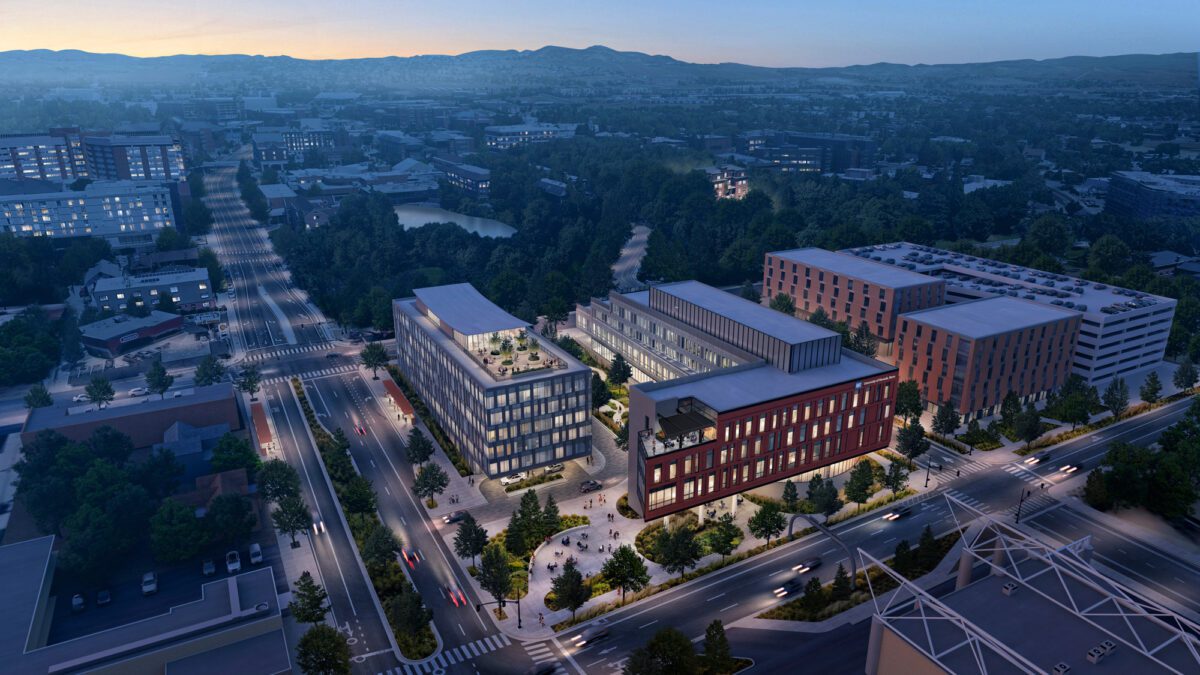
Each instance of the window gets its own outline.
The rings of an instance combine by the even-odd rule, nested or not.
[[[695,497],[695,481],[688,479],[683,484],[683,500],[688,500]]]
[[[648,496],[648,510],[653,510],[672,505],[675,501],[676,491],[676,487],[672,485],[663,488],[651,491]]]
[[[755,478],[760,478],[764,475],[765,467],[765,460],[760,459],[756,461],[755,468]]]
[[[672,462],[668,465],[669,469],[669,474],[668,478],[672,480],[676,478],[676,462]]]
[[[653,477],[652,482],[657,483],[661,482],[662,478],[662,465],[654,466],[653,473]]]

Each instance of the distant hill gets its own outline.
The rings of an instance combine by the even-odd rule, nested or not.
[[[223,84],[349,89],[379,87],[416,91],[488,91],[570,87],[600,90],[691,89],[714,86],[804,87],[809,86],[919,87],[948,85],[975,88],[1044,88],[1195,89],[1198,83],[1196,54],[1131,55],[912,66],[884,63],[836,68],[770,68],[731,63],[695,64],[660,55],[616,51],[600,45],[582,49],[549,46],[534,50],[477,51],[454,56],[441,55],[333,60],[308,60],[282,56],[219,55],[215,56],[187,55],[147,58],[64,50],[0,51],[0,84],[47,86],[147,86],[194,83],[207,88]]]

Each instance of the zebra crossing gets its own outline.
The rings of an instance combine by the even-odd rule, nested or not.
[[[360,370],[357,365],[349,364],[301,373],[285,375],[281,375],[263,379],[262,384],[271,384],[284,382],[288,382],[294,378],[306,379],[310,379],[332,375],[351,373]]]
[[[473,660],[478,657],[508,646],[512,644],[511,639],[506,635],[499,633],[450,649],[444,649],[435,656],[423,662],[414,664],[403,664],[397,668],[388,669],[377,675],[413,675],[440,672],[451,666]]]
[[[557,655],[547,642],[529,642],[522,645],[527,654],[536,665],[554,666],[553,675],[564,675],[568,672],[564,666],[558,661]]]
[[[978,511],[986,513],[990,511],[991,507],[977,499],[957,490],[947,490],[946,494],[968,505]]]
[[[940,470],[936,468],[930,475],[930,483],[940,485],[951,482],[962,476],[968,475],[991,468],[989,464],[963,458],[956,463],[945,456],[941,457],[933,454],[923,461],[932,461],[935,467],[941,466]],[[912,472],[913,480],[924,480],[924,472],[928,470],[921,465],[917,471]]]
[[[312,343],[304,345],[296,346],[285,349],[257,351],[247,355],[244,360],[247,362],[254,362],[267,360],[279,357],[321,350],[329,349],[330,345],[326,343]]]
[[[1050,495],[1040,491],[1035,491],[1035,493],[1024,499],[1023,503],[1009,507],[1002,513],[1006,516],[1015,517],[1019,507],[1022,519],[1027,519],[1035,515],[1061,504],[1057,499]]]
[[[1026,467],[1022,464],[1014,463],[1006,464],[1001,469],[1015,478],[1016,478],[1032,485],[1040,485],[1046,481],[1045,477],[1040,476]]]

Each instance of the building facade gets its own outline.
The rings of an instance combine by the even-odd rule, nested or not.
[[[13,180],[32,179],[69,182],[76,178],[70,150],[66,138],[46,135],[0,137],[0,180]]]
[[[952,404],[966,420],[997,414],[1003,400],[1009,392],[1015,393],[1023,403],[1044,399],[1045,395],[1063,385],[1071,371],[1072,358],[1082,316],[1079,312],[1005,296],[999,296],[926,309],[901,315],[896,352],[896,361],[901,379],[919,383],[922,398],[931,409],[944,402]]]
[[[97,180],[134,180],[177,181],[185,178],[183,152],[179,143],[169,136],[156,135],[138,136],[109,135],[105,136],[85,136],[82,142],[88,168],[89,176]]]
[[[107,240],[116,248],[142,248],[154,245],[154,239],[163,228],[174,227],[176,222],[169,190],[159,184],[143,182],[119,181],[90,183],[82,191],[64,190],[10,194],[0,193],[0,232],[26,237],[64,237],[97,236]],[[19,190],[23,184],[18,182],[15,186]]]
[[[746,169],[735,165],[728,164],[717,167],[709,167],[704,170],[707,178],[713,186],[714,194],[717,199],[742,199],[749,193],[750,187]]]
[[[564,124],[538,123],[528,124],[489,126],[485,128],[485,143],[488,148],[500,150],[504,150],[530,143],[573,138],[578,125],[570,123]]]
[[[88,324],[80,326],[80,342],[90,354],[104,358],[111,359],[142,347],[166,336],[179,332],[183,326],[183,318],[178,315],[154,310],[144,317],[137,317],[121,314]]]
[[[1112,174],[1109,184],[1105,206],[1107,212],[1120,216],[1141,219],[1161,217],[1186,218],[1200,216],[1200,175],[1167,175],[1136,171],[1119,171]]]
[[[552,344],[539,344],[529,339],[529,325],[489,302],[468,283],[414,290],[414,297],[393,301],[399,370],[473,468],[493,478],[570,459],[591,455],[591,370]]]
[[[491,171],[485,168],[453,161],[441,158],[433,158],[432,165],[442,172],[447,183],[453,187],[480,199],[486,199],[490,193]]]
[[[134,307],[157,307],[164,297],[170,298],[176,309],[184,312],[199,311],[216,308],[216,295],[211,286],[207,269],[198,268],[187,271],[97,279],[91,289],[92,300],[101,310],[119,312]]]

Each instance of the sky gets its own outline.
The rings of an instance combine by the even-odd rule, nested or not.
[[[876,63],[954,63],[1086,55],[1200,51],[1200,0],[740,0],[582,0],[421,0],[101,0],[0,0],[0,49],[73,49],[144,56],[235,53],[333,58],[454,54],[483,49],[535,49],[547,45],[585,48],[599,43],[615,49],[668,55],[686,61],[706,63],[731,61],[755,65],[816,67]]]

